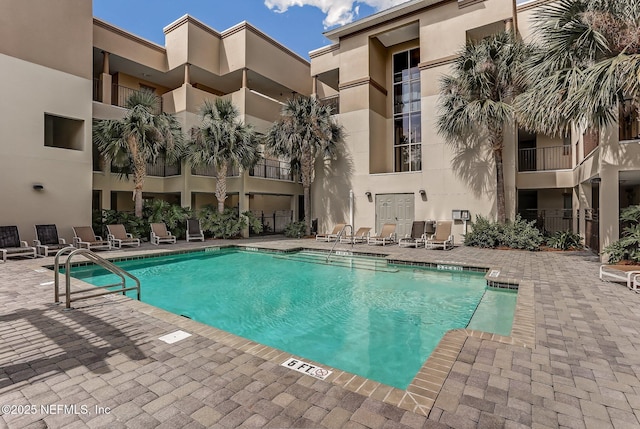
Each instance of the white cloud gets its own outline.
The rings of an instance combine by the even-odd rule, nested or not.
[[[342,25],[350,23],[357,18],[359,11],[359,7],[355,3],[360,3],[365,4],[377,10],[387,9],[408,0],[360,0],[356,2],[356,0],[265,0],[265,4],[269,9],[274,10],[279,13],[283,13],[287,11],[289,7],[296,6],[311,6],[319,8],[325,14],[325,18],[322,24],[327,28],[336,25]]]

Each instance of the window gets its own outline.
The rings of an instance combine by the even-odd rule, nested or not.
[[[398,53],[393,56],[393,107],[394,129],[394,172],[421,171],[421,106],[420,73],[418,67],[420,56],[419,47],[408,51]]]
[[[45,113],[45,132],[44,145],[48,147],[53,147],[76,150],[83,150],[83,135],[84,121],[75,119],[71,119],[52,115]]]
[[[620,104],[619,129],[619,141],[640,139],[640,119],[638,116],[638,109],[632,102],[629,98]]]

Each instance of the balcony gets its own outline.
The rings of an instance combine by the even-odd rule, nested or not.
[[[324,106],[330,106],[333,115],[338,114],[340,113],[339,104],[339,99],[340,101],[339,95],[335,95],[335,96],[328,97],[320,99],[319,100],[320,104]]]
[[[254,168],[249,171],[250,176],[254,177],[278,180],[293,181],[293,177],[290,163],[276,160],[266,159],[256,164]]]
[[[147,176],[160,177],[168,177],[181,175],[181,167],[180,163],[173,165],[166,163],[164,156],[158,156],[155,164],[148,162],[146,168],[146,172]],[[131,174],[131,170],[126,168],[121,168],[111,164],[111,172],[119,174]],[[95,170],[96,167],[94,163],[94,171],[103,171],[101,170]]]
[[[197,176],[217,177],[217,168],[213,164],[208,166],[194,167],[191,168],[191,174]],[[228,168],[227,171],[226,177],[236,177],[240,175],[238,166],[232,168]]]
[[[140,92],[140,90],[126,87],[117,84],[113,84],[111,90],[111,105],[121,107],[126,107],[127,101],[132,94]],[[93,101],[104,102],[102,95],[103,95],[102,90],[103,82],[99,79],[93,79]],[[152,113],[159,114],[162,112],[162,97],[157,96],[158,102],[158,109]]]
[[[518,158],[518,171],[521,172],[572,169],[572,164],[571,147],[567,145],[561,146],[519,149]]]

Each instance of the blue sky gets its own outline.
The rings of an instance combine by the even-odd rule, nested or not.
[[[222,31],[242,21],[247,21],[304,58],[308,58],[308,52],[331,43],[321,34],[328,29],[369,15],[380,9],[386,9],[404,0],[364,0],[368,3],[357,3],[351,0],[237,0],[233,2],[218,0],[93,0],[93,12],[94,16],[151,41],[164,45],[162,28],[184,15],[188,14],[217,30]],[[294,6],[299,3],[305,6]]]

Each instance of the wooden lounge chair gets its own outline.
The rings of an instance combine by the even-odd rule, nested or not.
[[[338,223],[340,224],[336,224],[332,232],[328,233],[320,234],[316,234],[316,241],[324,241],[328,242],[333,240],[334,241],[337,239],[338,235],[343,228],[344,228],[346,224],[344,223]]]
[[[426,221],[413,221],[411,233],[400,239],[398,243],[400,247],[416,247],[424,245],[426,238],[425,233],[425,229]]]
[[[123,246],[140,246],[140,238],[134,238],[132,234],[126,232],[124,225],[120,224],[114,224],[112,225],[107,225],[108,235],[108,239],[111,243],[113,247],[119,249]]]
[[[599,269],[599,278],[604,281],[624,282],[629,289],[636,290],[638,286],[639,279],[636,280],[636,276],[640,274],[640,265],[616,265],[602,264]]]
[[[340,237],[340,243],[346,243],[351,244],[366,243],[370,234],[371,227],[360,227],[353,235],[345,236]]]
[[[101,236],[97,236],[91,226],[81,226],[79,227],[73,227],[74,235],[74,246],[78,248],[85,248],[91,250],[111,250],[111,242],[107,240],[103,240]]]
[[[37,255],[35,247],[29,246],[26,241],[20,240],[19,234],[17,226],[0,226],[0,255],[3,262],[6,262],[7,258],[12,257],[18,257],[27,256],[35,258]]]
[[[172,233],[167,230],[165,223],[151,223],[151,243],[155,245],[159,245],[161,243],[167,243],[176,244],[176,237]]]
[[[396,234],[395,230],[396,228],[396,224],[384,224],[379,234],[375,236],[370,236],[367,241],[369,245],[379,245],[394,244],[396,241]]]
[[[452,228],[453,221],[448,220],[446,221],[437,221],[436,226],[435,234],[427,238],[425,242],[425,247],[428,249],[433,249],[442,248],[445,250],[451,250],[454,246],[454,238],[451,232]]]
[[[203,241],[205,240],[203,230],[202,232],[200,221],[197,219],[187,219],[186,238],[187,242],[195,240],[199,240]]]
[[[44,224],[42,225],[35,225],[36,238],[33,242],[38,254],[42,256],[49,256],[49,253],[55,253],[62,248],[71,247],[71,244],[67,244],[65,239],[59,237],[56,225],[54,224]]]

